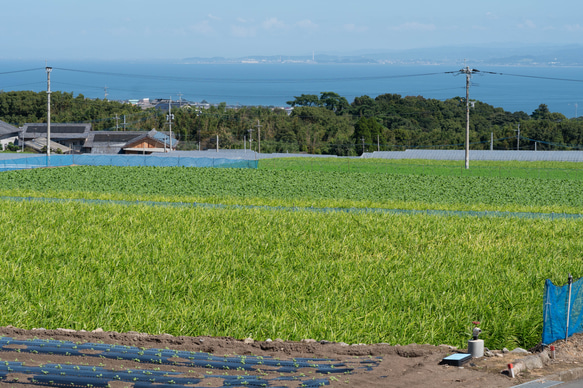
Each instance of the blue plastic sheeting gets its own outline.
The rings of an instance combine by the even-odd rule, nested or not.
[[[281,360],[270,357],[236,355],[232,356],[217,356],[209,353],[167,349],[148,349],[122,345],[89,343],[78,344],[68,341],[32,339],[28,340],[21,340],[8,337],[0,337],[0,351],[66,356],[79,356],[132,361],[142,363],[143,367],[139,369],[111,370],[99,367],[65,364],[48,364],[41,366],[29,366],[19,362],[0,361],[0,381],[6,381],[7,375],[13,373],[20,373],[33,376],[36,384],[44,384],[63,387],[80,386],[106,387],[108,382],[115,381],[132,383],[136,387],[176,387],[193,385],[210,378],[223,380],[223,386],[240,387],[286,387],[280,382],[293,380],[307,388],[314,388],[331,384],[328,378],[311,378],[307,376],[282,376],[271,378],[249,374],[249,372],[265,371],[282,374],[287,373],[296,373],[300,369],[309,368],[316,374],[330,375],[349,374],[356,368],[370,370],[380,364],[383,358],[367,359],[350,359],[350,365],[328,358],[296,358],[289,360]],[[218,371],[214,373],[209,371],[204,377],[186,377],[178,372],[169,372],[149,365],[163,364],[187,367],[197,367]]]
[[[351,213],[370,213],[437,216],[454,217],[494,217],[517,218],[542,219],[550,220],[573,219],[583,219],[583,214],[559,213],[539,213],[517,212],[487,211],[465,211],[431,210],[394,209],[372,208],[325,208],[303,207],[268,206],[246,205],[232,205],[201,203],[179,202],[143,201],[106,200],[90,199],[70,199],[54,198],[32,197],[18,197],[0,196],[0,200],[13,201],[32,201],[53,203],[63,203],[72,202],[102,205],[108,204],[113,205],[134,205],[157,206],[180,207],[197,207],[209,209],[252,209],[274,211],[294,211],[324,213],[334,213],[338,212]]]
[[[49,167],[59,167],[75,165],[104,166],[120,166],[124,167],[133,166],[137,167],[142,166],[165,167],[200,167],[223,168],[258,168],[258,160],[252,160],[219,158],[203,158],[159,156],[149,155],[102,155],[82,154],[80,155],[67,155],[35,156],[24,158],[17,158],[0,160],[0,171],[27,169]]]
[[[251,370],[259,366],[263,369],[267,367],[276,369],[282,372],[292,372],[300,368],[313,368],[333,373],[345,373],[344,364],[340,363],[329,363],[334,360],[326,359],[313,359],[297,358],[292,361],[278,360],[267,357],[245,356],[221,357],[206,353],[159,349],[142,349],[134,347],[104,344],[87,343],[78,345],[68,341],[44,340],[17,340],[7,337],[0,337],[0,351],[14,351],[6,345],[25,345],[25,349],[18,349],[22,353],[40,353],[58,355],[96,357],[120,360],[130,360],[148,363],[230,370]],[[85,353],[89,350],[93,352],[98,351],[102,353]]]
[[[57,386],[81,386],[108,387],[110,381],[116,381],[132,383],[141,383],[145,386],[158,387],[162,384],[170,384],[174,386],[194,385],[199,383],[202,380],[198,378],[180,377],[180,373],[175,372],[135,369],[131,369],[115,371],[99,367],[93,367],[78,365],[49,364],[41,366],[26,366],[22,363],[18,362],[4,362],[0,364],[0,373],[6,374],[11,373],[18,373],[32,375],[36,383]]]
[[[323,376],[319,378],[312,377],[318,374],[327,376],[351,373],[355,368],[369,370],[381,364],[382,358],[366,359],[352,358],[348,361],[342,362],[325,358],[294,358],[290,360],[281,360],[269,357],[236,355],[232,356],[217,356],[209,353],[168,349],[148,349],[122,345],[90,343],[77,344],[69,341],[32,339],[22,340],[7,337],[0,337],[0,351],[65,356],[79,356],[140,362],[142,366],[137,369],[130,368],[117,370],[94,366],[51,363],[39,366],[31,366],[21,362],[0,361],[0,382],[10,382],[10,375],[19,373],[29,376],[34,384],[62,387],[79,386],[107,387],[110,382],[131,383],[135,387],[149,387],[154,388],[191,386],[197,384],[204,384],[204,379],[221,379],[223,386],[238,387],[265,387],[284,388],[281,382],[294,381],[301,387],[314,388],[331,384],[330,380]],[[183,372],[163,370],[154,366],[158,364],[199,367],[209,369],[205,375],[198,377],[190,377]],[[294,373],[307,368],[314,375],[286,376],[285,373]],[[263,376],[264,371],[277,375],[271,378]],[[258,372],[262,375],[253,374]]]
[[[567,333],[568,291],[568,284],[561,287],[554,285],[548,278],[545,283],[545,293],[544,300],[542,345],[548,345],[556,341],[567,337]],[[568,336],[583,332],[583,314],[581,314],[583,307],[583,281],[580,279],[572,283]]]

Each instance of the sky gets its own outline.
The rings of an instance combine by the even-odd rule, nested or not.
[[[259,55],[309,55],[313,53],[350,55],[355,53],[451,46],[520,46],[543,45],[558,46],[583,43],[583,2],[578,0],[490,0],[486,1],[412,0],[398,1],[376,0],[345,1],[313,0],[276,1],[256,0],[245,1],[237,0],[175,0],[170,2],[147,0],[17,0],[0,0],[2,20],[0,24],[0,60],[158,60],[163,59],[172,60],[191,57],[237,57]]]

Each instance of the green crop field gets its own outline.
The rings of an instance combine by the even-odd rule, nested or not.
[[[577,162],[538,162],[494,161],[470,161],[471,169],[465,169],[464,161],[432,160],[381,159],[322,158],[296,158],[262,159],[259,163],[259,168],[267,170],[316,171],[349,172],[356,172],[382,174],[435,175],[445,176],[474,177],[508,177],[527,178],[583,180],[583,163]]]
[[[333,207],[359,207],[458,210],[490,210],[535,212],[580,213],[583,209],[583,193],[581,181],[562,179],[534,179],[503,177],[431,176],[424,175],[359,173],[355,172],[232,169],[215,169],[143,167],[76,166],[72,167],[3,172],[0,176],[0,195],[65,196],[86,196],[106,198],[135,198],[265,205]]]
[[[322,213],[232,208],[216,209],[66,202],[60,203],[0,200],[0,244],[4,259],[0,263],[0,278],[4,291],[0,308],[0,324],[24,327],[91,329],[196,335],[294,339],[311,338],[352,343],[420,343],[465,345],[472,321],[480,320],[488,348],[529,347],[539,342],[542,329],[542,302],[544,281],[548,278],[561,285],[569,272],[576,278],[582,275],[583,220],[563,220],[396,215],[371,213]],[[258,170],[132,167],[69,167],[0,173],[0,195],[200,202],[292,206],[393,207],[415,209],[558,211],[577,213],[583,209],[583,190],[577,179],[423,175],[344,171],[294,171],[262,168]]]
[[[580,222],[560,221],[332,213],[328,214],[233,209],[213,210],[163,207],[15,202],[2,201],[0,243],[4,258],[0,263],[0,281],[3,286],[0,323],[24,327],[125,330],[182,335],[227,335],[238,337],[302,339],[311,338],[350,342],[425,343],[463,345],[471,320],[481,320],[487,347],[534,346],[540,339],[542,316],[542,289],[545,277],[561,283],[567,272],[582,273],[583,265],[580,258],[583,242]]]

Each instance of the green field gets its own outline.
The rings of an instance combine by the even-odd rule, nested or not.
[[[7,172],[0,174],[0,195],[31,196],[65,196],[125,199],[149,199],[178,201],[287,206],[398,208],[405,209],[473,210],[572,213],[583,213],[583,193],[581,181],[564,179],[535,179],[500,177],[480,177],[396,174],[375,174],[363,172],[307,171],[235,169],[215,169],[143,167],[96,167],[78,166],[70,167]]]
[[[583,163],[577,162],[543,162],[489,161],[470,161],[470,169],[465,169],[464,161],[430,160],[386,159],[361,159],[339,158],[299,158],[261,159],[258,168],[268,170],[317,171],[348,172],[356,172],[382,174],[435,175],[445,176],[474,177],[514,177],[523,178],[583,180]]]
[[[0,205],[0,244],[4,258],[0,263],[0,280],[5,290],[0,307],[0,326],[90,329],[197,335],[293,339],[313,338],[352,343],[371,342],[448,344],[464,346],[472,321],[480,320],[488,348],[532,346],[539,342],[542,329],[542,299],[545,278],[562,285],[570,272],[576,278],[583,274],[583,262],[579,259],[583,246],[583,221],[348,213],[322,213],[230,208],[220,209],[84,203],[49,203],[1,200]],[[387,174],[365,172],[268,170],[263,166],[258,170],[171,168],[68,167],[0,173],[0,195],[78,198],[142,199],[213,203],[377,207],[469,209],[551,211],[579,212],[583,209],[582,184],[576,179],[553,179]]]

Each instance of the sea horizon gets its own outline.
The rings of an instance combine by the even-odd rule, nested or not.
[[[441,100],[465,96],[465,75],[459,73],[463,66],[436,64],[399,65],[395,64],[244,63],[200,64],[172,63],[166,61],[76,61],[48,61],[46,65],[51,67],[51,90],[83,95],[89,98],[105,98],[123,101],[147,98],[154,99],[158,98],[199,102],[203,100],[213,104],[224,102],[230,105],[269,106],[283,107],[296,96],[331,91],[345,97],[351,103],[355,97],[367,95],[373,98],[387,93]],[[513,112],[522,111],[530,115],[540,104],[546,104],[551,111],[564,114],[568,118],[579,116],[578,102],[583,94],[579,89],[583,79],[583,66],[473,66],[469,62],[470,67],[481,71],[472,76],[470,98]],[[41,91],[46,90],[46,75],[44,61],[0,60],[0,91],[24,90]],[[23,72],[14,72],[29,69],[36,69]]]

